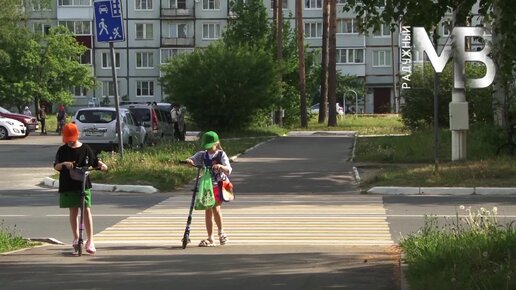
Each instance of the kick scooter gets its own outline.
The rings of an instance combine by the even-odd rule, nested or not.
[[[85,166],[77,168],[83,172],[82,188],[80,195],[80,201],[81,205],[80,210],[80,215],[79,234],[78,243],[74,246],[74,250],[77,255],[80,256],[82,255],[84,243],[83,234],[85,228],[84,219],[84,215],[86,208],[85,195],[86,197],[86,185],[87,179],[90,173],[89,165],[88,161],[88,157],[86,157]]]
[[[204,167],[200,166],[195,166],[198,168],[197,175],[195,183],[195,185],[192,191],[193,191],[187,222],[186,227],[182,241],[182,249],[185,249],[188,243],[190,243],[190,237],[189,239],[190,233],[190,227],[192,220],[192,214],[194,206],[196,196],[198,189],[198,184],[199,182],[201,169]]]

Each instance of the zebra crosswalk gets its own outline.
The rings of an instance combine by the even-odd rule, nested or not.
[[[239,196],[237,200],[223,205],[224,228],[229,237],[228,244],[235,245],[384,245],[393,244],[381,197],[372,196],[306,195]],[[185,194],[170,198],[135,215],[127,218],[95,235],[96,244],[125,244],[167,246],[180,245],[185,228],[191,198]],[[207,236],[204,224],[204,211],[194,211],[190,237],[194,245]]]

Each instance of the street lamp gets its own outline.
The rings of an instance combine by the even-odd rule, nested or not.
[[[348,89],[343,95],[343,99],[344,113],[344,117],[345,115],[346,110],[345,103],[345,96],[347,92],[353,92],[355,96],[355,116],[357,115],[358,107],[358,95],[356,91],[351,89]]]

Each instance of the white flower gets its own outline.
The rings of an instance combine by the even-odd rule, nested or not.
[[[464,211],[465,207],[464,205],[460,205],[459,207],[462,211],[463,209]]]

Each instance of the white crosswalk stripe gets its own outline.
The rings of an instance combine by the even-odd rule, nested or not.
[[[318,245],[384,245],[393,243],[381,197],[372,196],[306,195],[283,195],[279,196],[239,196],[237,200],[223,206],[224,228],[229,237],[229,245],[299,245],[303,244]],[[138,244],[170,246],[179,245],[185,229],[190,201],[188,195],[180,195],[166,200],[135,215],[131,216],[95,235],[96,244]],[[194,246],[207,235],[204,225],[204,211],[194,211],[190,237]]]

